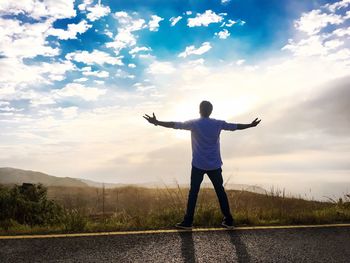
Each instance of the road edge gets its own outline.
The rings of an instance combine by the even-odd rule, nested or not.
[[[53,238],[76,237],[103,236],[126,235],[131,235],[154,234],[166,233],[187,232],[200,232],[221,231],[225,231],[257,230],[280,229],[290,229],[313,228],[319,228],[342,227],[350,227],[350,223],[345,223],[341,224],[331,224],[309,225],[294,225],[272,226],[248,226],[236,227],[232,230],[230,230],[223,228],[195,228],[191,230],[166,229],[158,230],[148,230],[126,231],[104,232],[82,233],[77,233],[55,234],[46,234],[24,235],[0,236],[0,240],[13,239],[25,239],[48,238]]]

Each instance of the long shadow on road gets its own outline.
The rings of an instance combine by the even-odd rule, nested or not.
[[[195,252],[194,245],[193,236],[191,231],[188,231],[184,232],[179,232],[179,235],[181,239],[181,252],[183,260],[187,263],[195,263]]]
[[[238,263],[249,263],[251,260],[247,250],[246,246],[241,237],[240,231],[225,231],[228,236],[230,241],[232,245],[232,253],[235,253],[235,257]],[[189,231],[182,232],[178,232],[181,240],[181,253],[183,261],[187,263],[196,263],[195,251],[195,247],[193,237],[193,232]]]
[[[226,231],[227,235],[229,235],[231,244],[234,246],[236,252],[237,260],[240,263],[246,263],[250,262],[250,258],[248,252],[246,248],[246,246],[242,240],[240,231]]]

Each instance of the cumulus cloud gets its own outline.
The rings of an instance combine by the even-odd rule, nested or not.
[[[17,98],[22,98],[24,99],[32,97],[32,93],[21,93],[20,90],[28,86],[44,84],[52,84],[52,81],[57,80],[63,80],[65,77],[65,73],[69,71],[76,70],[76,67],[69,61],[65,61],[49,63],[45,62],[39,63],[32,65],[26,65],[21,61],[15,58],[4,58],[0,60],[0,85],[1,89],[0,93],[7,96],[11,99],[15,98],[17,93]]]
[[[151,19],[148,24],[149,30],[152,31],[158,31],[159,27],[159,23],[165,19],[163,18],[162,18],[156,15],[153,15],[152,14]]]
[[[74,79],[73,81],[76,82],[85,82],[89,79],[85,77],[81,77],[83,78]]]
[[[178,57],[182,57],[184,58],[188,56],[193,54],[196,55],[201,55],[207,52],[211,49],[211,46],[209,42],[204,42],[199,48],[195,48],[195,46],[193,45],[186,47],[185,51],[180,53],[178,56]]]
[[[230,19],[229,18],[228,22],[225,22],[224,25],[228,27],[231,27],[238,22],[235,21]]]
[[[76,16],[76,12],[74,8],[74,0],[64,0],[48,1],[32,0],[28,0],[24,3],[21,1],[0,1],[0,12],[3,14],[8,14],[12,15],[25,14],[25,15],[38,20],[44,17],[50,17],[56,19],[70,18]]]
[[[92,5],[93,1],[94,0],[83,0],[83,1],[82,3],[78,5],[78,9],[81,11],[85,10],[88,6]]]
[[[116,75],[116,77],[126,79],[134,79],[135,77],[135,75],[130,74],[127,72],[121,69],[118,69]]]
[[[299,30],[311,35],[317,34],[322,29],[328,25],[337,25],[341,24],[344,20],[341,16],[342,15],[332,14],[322,13],[322,11],[318,9],[319,10],[313,10],[307,13],[303,13],[300,19],[295,22],[295,27]]]
[[[170,23],[171,21],[171,26],[175,26],[182,18],[182,16],[178,16],[176,17],[171,17],[169,20]]]
[[[169,62],[162,62],[156,61],[149,65],[147,72],[151,74],[157,75],[158,74],[169,74],[174,72],[175,71],[175,67]]]
[[[223,14],[217,14],[211,10],[206,10],[205,12],[201,14],[197,14],[196,17],[192,18],[188,18],[188,24],[186,24],[190,27],[203,26],[207,26],[212,23],[217,23],[221,22],[224,18],[223,19]]]
[[[67,29],[67,30],[52,28],[49,30],[49,34],[57,37],[62,40],[72,39],[76,39],[77,38],[77,34],[82,34],[92,27],[92,25],[90,25],[84,20],[83,20],[77,24],[68,24]]]
[[[152,50],[148,47],[143,46],[141,47],[136,47],[130,50],[129,53],[129,54],[134,56],[135,54],[143,51],[150,51]]]
[[[241,65],[245,63],[245,60],[243,59],[238,60],[236,61],[236,65]]]
[[[119,65],[123,65],[122,61],[121,60],[122,57],[114,57],[107,53],[99,50],[93,50],[91,53],[87,51],[78,51],[69,53],[65,56],[67,60],[72,60],[90,65],[95,64],[103,65],[104,64]]]
[[[110,8],[108,6],[104,6],[100,4],[96,4],[95,6],[90,6],[85,9],[88,11],[87,18],[91,21],[95,21],[107,15],[111,12]]]
[[[133,32],[138,31],[147,27],[147,26],[144,19],[140,19],[131,17],[127,12],[122,11],[114,13],[114,16],[117,21],[119,25],[118,29],[118,33],[115,37],[113,42],[108,42],[107,41],[106,46],[110,48],[113,48],[116,54],[119,54],[120,50],[125,49],[123,48],[131,47],[136,45],[136,38]]]
[[[3,55],[7,57],[28,58],[33,58],[39,55],[48,56],[55,56],[59,54],[59,49],[51,47],[46,40],[47,35],[47,31],[51,28],[51,21],[40,22],[36,23],[21,23],[17,20],[0,18],[0,26],[2,29],[0,33],[1,42],[0,43],[0,49]],[[35,50],[33,47],[33,43],[35,43]]]
[[[54,98],[59,99],[66,98],[70,97],[84,99],[82,100],[89,101],[96,101],[100,96],[105,94],[106,93],[106,89],[102,89],[90,87],[85,87],[84,85],[76,83],[68,83],[64,88],[57,90],[52,91]]]
[[[350,4],[350,0],[343,0],[336,2],[332,4],[326,4],[324,7],[328,8],[331,12],[334,12],[339,9],[348,7]]]
[[[101,78],[105,78],[109,77],[109,72],[105,71],[101,70],[103,71],[93,71],[92,72],[91,67],[85,67],[83,68],[82,69],[82,74],[85,76],[93,76]]]
[[[292,39],[289,40],[287,45],[285,45],[281,50],[288,50],[292,52],[294,56],[302,57],[313,56],[322,56],[323,59],[334,60],[340,62],[345,62],[349,57],[349,40],[344,37],[350,34],[349,27],[340,27],[347,18],[344,16],[334,13],[322,13],[320,9],[316,9],[307,13],[303,13],[300,19],[296,20],[294,24],[296,29],[299,31],[307,33],[305,38],[300,38],[299,36],[298,40]],[[324,7],[330,7],[334,12],[338,9],[337,7],[341,8],[346,2],[340,1],[335,3],[333,7],[328,5]],[[332,25],[332,28],[327,26]]]
[[[86,17],[92,22],[97,20],[107,15],[111,12],[111,10],[108,6],[104,6],[100,4],[98,4],[94,6],[90,6],[86,8],[87,12],[88,10],[89,12]]]
[[[230,35],[230,34],[227,29],[223,29],[223,30],[217,33],[214,34],[219,37],[221,39],[227,39]]]
[[[333,31],[333,34],[339,37],[350,36],[350,26],[346,28],[340,28]]]

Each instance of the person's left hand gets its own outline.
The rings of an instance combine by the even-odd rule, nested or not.
[[[252,127],[254,127],[258,125],[261,121],[261,118],[260,121],[257,117],[251,124]]]
[[[142,117],[144,118],[150,123],[156,125],[157,125],[157,121],[158,122],[154,113],[153,112],[153,117],[150,116],[146,114]]]

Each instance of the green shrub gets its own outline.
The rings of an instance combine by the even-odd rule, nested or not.
[[[63,210],[59,205],[52,201],[47,199],[47,190],[43,185],[24,184],[21,186],[16,185],[11,188],[6,188],[4,187],[0,188],[0,221],[4,224],[10,220],[14,220],[20,224],[33,226],[36,225],[52,225],[58,223],[61,219]]]

